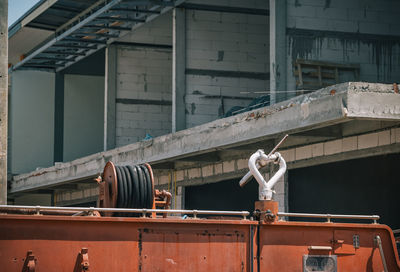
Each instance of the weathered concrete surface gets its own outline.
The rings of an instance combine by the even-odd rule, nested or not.
[[[360,118],[366,118],[376,120],[400,120],[400,94],[394,93],[392,85],[365,83],[344,83],[322,89],[312,93],[296,97],[290,100],[264,108],[208,123],[200,126],[155,138],[151,140],[136,143],[104,152],[99,153],[70,162],[25,174],[15,176],[11,184],[11,193],[16,193],[54,186],[68,182],[91,177],[101,172],[107,160],[111,160],[118,164],[149,162],[153,164],[176,160],[182,158],[243,145],[267,139],[274,139],[285,133],[292,133],[324,127]],[[367,103],[359,106],[360,102]]]
[[[8,133],[7,135],[8,127],[8,66],[8,29],[7,25],[8,11],[8,0],[0,0],[0,204],[7,204],[7,145]]]

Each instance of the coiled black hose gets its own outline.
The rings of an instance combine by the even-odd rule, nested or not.
[[[117,177],[118,194],[117,195],[117,208],[144,208],[151,209],[153,205],[154,193],[151,174],[147,166],[145,165],[139,165],[133,166],[127,165],[129,166],[115,166]]]

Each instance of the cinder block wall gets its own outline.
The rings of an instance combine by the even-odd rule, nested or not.
[[[311,0],[287,0],[287,14],[288,70],[288,90],[295,90],[295,79],[293,75],[293,61],[298,58],[346,63],[359,63],[361,67],[360,76],[360,81],[383,82],[388,83],[398,81],[400,73],[400,22],[397,15],[400,8],[400,2],[395,0],[375,1],[340,0],[331,1]]]
[[[171,49],[156,46],[158,45],[171,45],[172,33],[172,16],[170,12],[163,15],[151,22],[146,24],[120,40],[126,44],[117,45],[117,69],[116,114],[116,145],[120,146],[136,142],[141,140],[148,134],[154,137],[170,133],[171,129],[172,102],[171,93],[172,76],[171,71],[172,62]],[[147,45],[138,45],[138,43],[143,44]]]
[[[246,106],[251,102],[251,98],[265,94],[269,89],[269,16],[234,13],[207,11],[187,9],[186,14],[186,122],[187,129],[216,119],[225,113],[233,106]],[[268,9],[268,1],[192,1],[186,3],[218,5],[226,5],[232,7],[239,7]],[[221,75],[220,71],[224,71],[224,76]],[[232,97],[239,97],[239,99],[232,99]]]

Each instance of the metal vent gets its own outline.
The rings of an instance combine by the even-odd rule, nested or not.
[[[337,272],[337,256],[335,255],[304,255],[303,258],[303,272]]]

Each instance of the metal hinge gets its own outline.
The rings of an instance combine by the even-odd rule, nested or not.
[[[33,272],[35,271],[36,263],[37,260],[33,254],[32,250],[28,250],[26,258],[24,262],[24,263],[23,267],[22,272]]]

